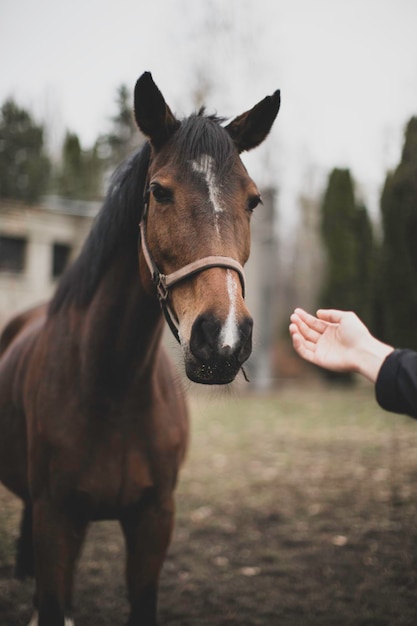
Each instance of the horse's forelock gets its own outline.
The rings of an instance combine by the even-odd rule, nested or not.
[[[234,144],[226,130],[222,126],[223,118],[214,115],[206,116],[203,108],[198,113],[189,117],[182,121],[180,126],[173,137],[169,147],[173,152],[173,156],[175,164],[183,173],[189,171],[188,165],[192,162],[200,159],[202,155],[212,157],[216,170],[216,175],[219,176],[228,168],[232,160],[236,158],[237,154]]]

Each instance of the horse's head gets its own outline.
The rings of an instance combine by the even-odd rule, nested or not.
[[[279,108],[279,92],[264,99],[252,109],[223,127],[218,119],[198,114],[181,121],[175,118],[149,73],[144,73],[138,81],[135,90],[135,116],[139,127],[149,139],[152,149],[145,200],[145,214],[142,220],[142,245],[141,268],[143,278],[149,282],[149,267],[154,275],[160,273],[166,276],[169,284],[161,287],[171,315],[174,319],[184,356],[187,376],[193,381],[209,384],[222,384],[231,382],[251,352],[253,322],[244,301],[244,281],[242,267],[248,259],[250,248],[250,215],[260,201],[260,193],[240,160],[239,153],[259,145],[268,134]]]

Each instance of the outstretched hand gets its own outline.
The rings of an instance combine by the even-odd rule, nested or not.
[[[384,359],[394,349],[374,338],[355,313],[335,310],[319,310],[316,317],[299,308],[297,308],[291,316],[290,332],[295,349],[302,358],[321,367],[340,372],[359,372],[374,382]]]

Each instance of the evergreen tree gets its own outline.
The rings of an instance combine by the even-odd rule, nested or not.
[[[83,169],[83,162],[80,143],[77,135],[67,131],[64,141],[62,151],[62,158],[61,171],[58,177],[58,190],[61,196],[72,198],[79,198],[82,193],[83,184],[82,179],[84,174]]]
[[[366,324],[372,327],[373,288],[375,255],[372,229],[368,214],[365,207],[356,203],[353,183],[349,170],[335,169],[330,174],[328,184],[321,207],[321,230],[325,253],[325,267],[323,284],[318,303],[321,308],[336,308],[344,310],[353,310],[363,319]],[[345,374],[342,378],[350,378]]]
[[[417,195],[417,118],[413,117],[407,125],[401,161],[394,173],[387,176],[381,199],[381,207],[383,230],[383,240],[381,254],[381,297],[383,315],[382,326],[384,340],[398,347],[407,347],[417,350]]]
[[[366,207],[359,204],[356,208],[356,215],[353,222],[353,228],[355,235],[356,248],[355,253],[355,270],[354,289],[355,295],[351,307],[372,330],[375,323],[374,315],[375,297],[375,289],[377,249],[374,239],[372,225]]]
[[[323,242],[326,249],[327,262],[325,272],[325,280],[320,299],[322,307],[329,308],[339,308],[344,309],[351,308],[352,295],[355,271],[354,264],[354,237],[352,231],[352,222],[355,209],[353,187],[349,171],[334,169],[330,175],[322,206],[322,217],[321,226]]]
[[[50,162],[44,151],[44,129],[42,125],[36,125],[29,112],[19,107],[13,100],[9,98],[0,109],[0,198],[11,198],[34,203],[46,190],[49,182]]]
[[[364,206],[356,204],[352,179],[349,170],[334,169],[330,175],[321,210],[321,231],[327,259],[324,281],[319,301],[322,307],[338,308],[346,310],[354,310],[369,324],[370,297],[372,289],[374,254],[372,230],[368,214]]]
[[[109,177],[114,168],[119,164],[140,145],[141,141],[139,132],[134,121],[132,97],[126,86],[122,85],[118,88],[116,98],[117,112],[111,120],[112,126],[111,131],[107,134],[99,137],[92,150],[83,151],[78,138],[74,133],[67,133],[63,146],[61,166],[57,176],[57,190],[63,197],[82,199],[95,199],[101,195],[103,177],[106,173]]]
[[[92,149],[86,152],[84,156],[85,178],[85,198],[91,200],[96,200],[101,198],[103,194],[103,185],[104,163],[103,159],[99,156],[99,145],[97,140]]]
[[[57,190],[59,194],[65,197],[73,199],[94,200],[101,196],[101,187],[102,163],[98,155],[97,143],[92,150],[83,151],[78,137],[75,133],[67,132],[64,140],[61,163],[57,177]]]
[[[140,134],[135,122],[133,114],[133,98],[125,84],[118,87],[116,99],[117,112],[115,116],[111,118],[112,128],[110,132],[99,139],[100,152],[104,154],[110,168],[112,168],[118,165],[141,144]]]

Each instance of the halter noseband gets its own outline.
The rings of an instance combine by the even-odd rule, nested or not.
[[[240,263],[231,257],[214,255],[198,259],[167,275],[161,273],[158,268],[148,248],[146,234],[146,222],[148,210],[148,203],[145,201],[143,216],[139,224],[140,234],[140,241],[144,257],[152,278],[162,310],[169,326],[176,340],[180,343],[178,319],[175,313],[168,303],[168,298],[170,289],[179,283],[198,273],[210,268],[217,267],[232,269],[237,272],[241,283],[243,298],[245,295],[245,281],[244,270]]]

